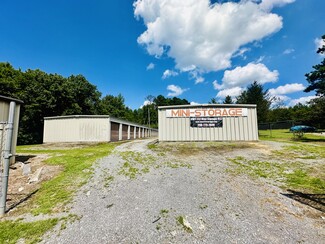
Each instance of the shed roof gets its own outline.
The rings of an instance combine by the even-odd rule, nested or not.
[[[0,100],[9,101],[7,102],[13,101],[17,103],[21,104],[24,102],[18,99],[13,98],[0,95]]]

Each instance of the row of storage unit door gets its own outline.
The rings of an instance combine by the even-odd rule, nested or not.
[[[115,123],[117,122],[111,122],[111,135],[110,140],[113,141],[126,140],[130,140],[139,138],[143,138],[153,136],[152,134],[156,133],[151,131],[153,130],[146,128],[142,128],[130,125]],[[122,132],[120,135],[120,125],[122,128]]]

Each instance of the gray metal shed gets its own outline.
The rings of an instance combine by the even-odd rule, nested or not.
[[[4,96],[0,96],[0,216],[4,215],[6,208],[7,191],[8,187],[9,171],[9,165],[14,163],[15,159],[16,147],[18,131],[19,119],[20,105],[22,101]]]
[[[189,105],[167,106],[162,106],[158,107],[159,141],[258,141],[257,113],[256,110],[256,105],[238,104],[202,104],[200,105]]]
[[[10,160],[11,163],[13,163],[15,159],[16,148],[18,132],[19,122],[20,107],[23,102],[20,100],[8,97],[2,96],[0,94],[0,144],[1,142],[0,147],[4,144],[6,127],[8,127],[8,123],[10,119],[10,108],[12,112],[13,110],[13,133],[11,145],[11,152],[12,156]]]
[[[43,143],[62,142],[104,142],[126,140],[155,136],[157,135],[157,130],[128,121],[116,118],[106,115],[73,115],[69,116],[44,117],[44,130]]]

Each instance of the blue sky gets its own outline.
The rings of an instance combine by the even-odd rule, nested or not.
[[[78,0],[59,0],[53,1],[33,0],[29,1],[15,0],[2,0],[0,7],[0,62],[10,62],[15,68],[28,69],[40,69],[49,73],[57,73],[66,77],[73,74],[82,74],[104,94],[116,95],[120,93],[124,96],[126,105],[134,109],[142,106],[147,95],[177,96],[195,103],[207,103],[212,98],[222,101],[225,95],[236,96],[254,80],[259,81],[286,105],[293,105],[298,102],[305,102],[314,97],[314,93],[304,93],[303,89],[308,85],[304,75],[312,70],[312,66],[319,63],[324,57],[316,54],[317,45],[321,43],[320,38],[325,32],[325,0],[247,0],[243,1],[175,0],[127,0],[119,1],[97,0],[92,1]]]

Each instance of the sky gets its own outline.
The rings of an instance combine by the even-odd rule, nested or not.
[[[122,94],[128,107],[136,109],[145,104],[147,95],[185,98],[193,104],[208,103],[213,97],[221,103],[228,94],[234,98],[256,79],[273,96],[277,97],[280,104],[288,106],[306,102],[315,97],[315,92],[302,92],[308,85],[304,75],[312,70],[312,66],[320,63],[324,56],[316,53],[317,47],[323,44],[321,38],[325,33],[325,0],[239,0],[235,1],[217,0],[115,0],[58,0],[54,1],[34,0],[0,0],[0,62],[9,62],[15,69],[39,69],[48,73],[56,73],[65,76],[83,74],[89,82],[96,85],[102,96]]]

